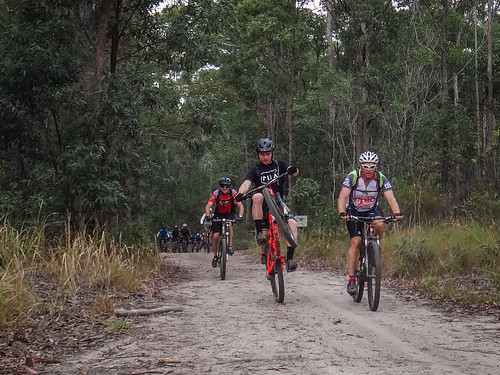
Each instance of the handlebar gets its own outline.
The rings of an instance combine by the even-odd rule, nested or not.
[[[280,179],[288,174],[288,172],[285,172],[280,175],[277,176],[271,180],[266,183],[251,190],[246,193],[242,196],[241,201],[247,199],[255,193],[264,189],[265,188],[267,188],[274,183]]]
[[[395,222],[397,221],[394,215],[380,217],[382,216],[370,216],[366,217],[354,215],[345,215],[348,217],[347,221],[356,221],[370,224],[374,221],[379,220],[384,221],[384,223]]]
[[[237,218],[212,218],[211,221],[214,222],[225,222],[223,221],[235,223],[239,221]]]

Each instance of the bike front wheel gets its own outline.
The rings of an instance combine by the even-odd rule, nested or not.
[[[276,260],[274,270],[277,281],[277,292],[278,292],[274,297],[276,302],[281,303],[285,302],[284,301],[285,293],[284,283],[283,266],[281,260]]]
[[[297,247],[297,240],[292,232],[290,227],[286,221],[285,216],[282,210],[278,205],[275,198],[268,189],[263,189],[262,192],[265,200],[272,215],[276,221],[281,232],[292,248]]]
[[[361,250],[361,252],[359,256],[358,267],[355,271],[356,284],[357,290],[357,294],[356,294],[352,296],[353,300],[353,301],[358,303],[362,300],[364,289],[365,281],[364,283],[365,278],[364,277],[366,273],[365,268],[364,261],[363,263],[364,258],[361,254],[365,251]]]
[[[371,311],[375,311],[378,309],[380,297],[381,279],[381,258],[380,249],[379,245],[375,242],[370,242],[367,249],[368,253],[368,259],[367,286],[369,306]]]
[[[268,259],[267,268],[269,268],[270,264],[274,259],[274,266],[271,272],[267,277],[270,282],[273,295],[274,298],[277,303],[284,303],[285,292],[284,283],[283,266],[281,260],[276,260],[272,254],[268,253]]]
[[[221,238],[219,245],[219,258],[220,276],[221,280],[225,280],[226,275],[227,255],[227,239],[225,238]]]

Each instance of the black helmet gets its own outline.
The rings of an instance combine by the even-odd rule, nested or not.
[[[258,140],[256,146],[256,151],[259,152],[273,152],[274,150],[274,144],[271,139],[266,138],[262,138]]]
[[[220,187],[224,188],[228,188],[230,187],[232,182],[230,178],[226,177],[223,177],[219,179],[219,183]]]

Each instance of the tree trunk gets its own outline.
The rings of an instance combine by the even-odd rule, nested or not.
[[[476,110],[476,118],[477,146],[477,159],[481,164],[479,170],[481,174],[480,178],[483,179],[485,174],[484,162],[483,158],[485,147],[484,138],[482,134],[480,104],[479,81],[478,58],[478,49],[477,26],[477,9],[475,6],[474,11],[474,42],[475,50],[474,48],[475,70],[475,88]]]
[[[458,74],[454,73],[453,75],[453,79],[454,105],[456,106],[458,105],[459,97],[459,87]],[[459,30],[455,43],[456,47],[459,47],[462,41],[463,35],[463,30]]]
[[[276,109],[275,105],[273,101],[269,100],[266,104],[266,111],[267,133],[267,137],[273,140],[274,141],[276,141]]]
[[[493,27],[494,7],[494,0],[488,0],[488,9],[487,32],[487,88],[486,111],[485,115],[486,123],[486,143],[489,145],[494,143],[493,132],[495,128],[495,118],[493,104]],[[486,165],[494,172],[493,181],[498,181],[498,172],[496,166],[496,159],[491,147],[487,147]]]
[[[101,5],[100,3],[97,20],[98,19],[96,38],[96,44],[94,78],[94,89],[98,92],[101,88],[101,81],[103,77],[104,73],[104,65],[106,53],[106,48],[108,40],[109,25],[110,17],[110,13],[111,7],[113,0],[102,0]]]
[[[449,93],[448,76],[447,54],[448,50],[448,34],[447,27],[449,16],[449,0],[442,0],[443,12],[441,35],[440,71],[440,86],[441,108],[441,137],[442,141],[441,160],[441,184],[443,193],[450,193],[450,183],[451,153],[450,149],[451,147],[449,135],[449,119],[447,106]]]
[[[118,49],[120,37],[119,22],[122,9],[122,4],[123,0],[116,0],[115,7],[115,14],[113,26],[111,35],[111,39],[110,70],[111,74],[115,74],[117,65],[118,55]]]
[[[331,169],[333,185],[330,192],[332,202],[335,202],[336,184],[336,129],[335,125],[336,109],[336,104],[333,99],[329,99],[327,105],[327,115],[328,129],[331,129],[331,162]],[[332,31],[332,6],[331,2],[327,2],[327,20],[326,29],[328,53],[328,68],[330,73],[333,73],[335,69],[335,62],[333,42]]]
[[[356,155],[366,150],[368,146],[368,135],[367,133],[368,129],[367,125],[368,121],[366,114],[363,112],[368,101],[368,92],[363,78],[363,72],[370,66],[369,55],[369,48],[368,48],[365,36],[366,32],[366,23],[361,23],[360,31],[361,35],[361,46],[360,50],[361,72],[360,93],[358,110],[357,121],[357,132],[356,136],[357,142],[356,146],[357,150]]]

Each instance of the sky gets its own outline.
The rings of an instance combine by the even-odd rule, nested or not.
[[[311,0],[304,6],[306,7],[319,12],[321,9],[320,0]],[[160,11],[166,6],[178,0],[166,0],[156,8],[156,11]]]

